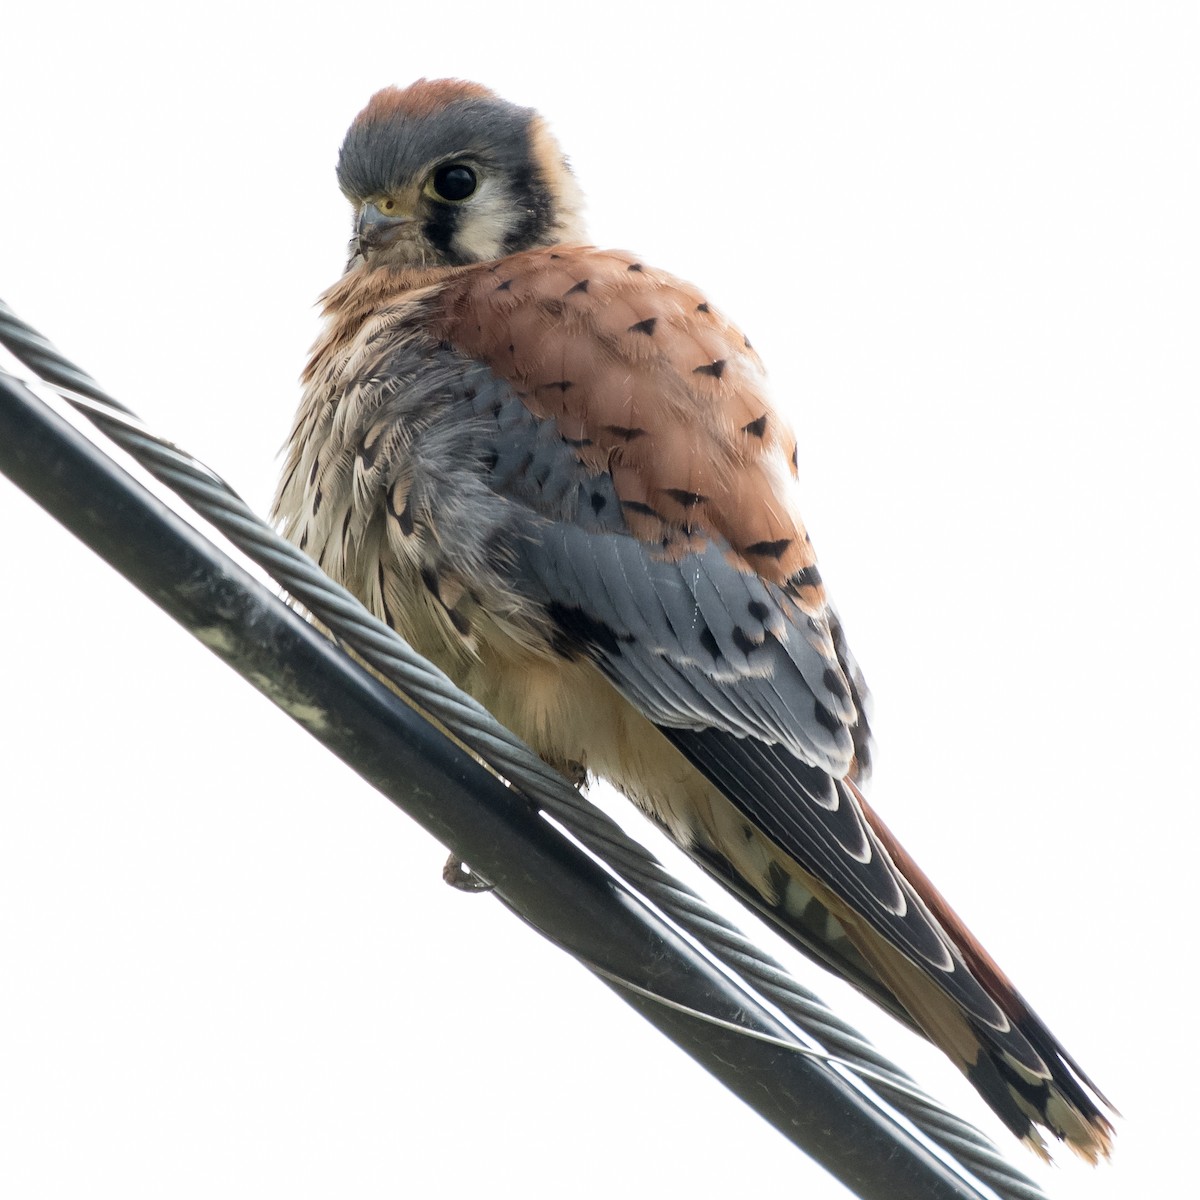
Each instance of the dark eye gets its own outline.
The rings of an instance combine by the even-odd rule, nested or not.
[[[459,163],[452,163],[439,168],[433,173],[432,186],[434,194],[437,198],[451,202],[457,202],[465,200],[475,192],[478,183],[475,171],[466,165]]]

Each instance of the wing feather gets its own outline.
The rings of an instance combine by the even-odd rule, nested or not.
[[[603,277],[609,303],[596,307],[601,286],[590,286],[567,321],[562,285],[563,255],[508,259],[501,289],[492,270],[468,274],[439,301],[445,317],[438,345],[421,350],[391,314],[354,359],[366,445],[377,424],[390,418],[411,431],[411,451],[431,463],[464,459],[477,465],[499,504],[491,522],[503,535],[505,553],[492,566],[507,573],[505,584],[545,614],[563,650],[590,657],[634,706],[659,727],[775,845],[942,985],[977,1021],[1004,1030],[1009,1021],[957,957],[950,941],[894,865],[844,783],[855,761],[856,688],[835,645],[836,621],[828,614],[808,541],[786,498],[773,491],[785,477],[777,461],[790,438],[755,438],[751,454],[730,439],[719,387],[725,380],[746,411],[766,412],[768,429],[780,425],[761,395],[744,339],[714,315],[698,340],[677,326],[694,298],[682,285],[635,270],[623,256],[593,256],[587,275]],[[582,379],[547,381],[465,356],[457,373],[452,359],[481,350],[493,360],[504,345],[518,345],[533,371],[558,361],[610,360],[599,384]],[[622,353],[620,330],[610,326],[618,299],[638,322],[675,328],[658,351],[645,331],[625,330],[634,348]],[[711,464],[711,489],[738,510],[727,514],[711,497],[689,491],[699,460]],[[640,496],[660,504],[633,520],[621,488],[638,485]],[[665,388],[652,411],[630,410],[626,401],[657,383]],[[797,578],[761,566],[799,552],[805,561]],[[437,535],[447,561],[463,531],[438,521]],[[428,362],[427,380],[415,377],[413,363]],[[632,411],[639,425],[612,431]],[[401,391],[381,383],[399,377],[408,383]],[[564,412],[575,435],[563,432]]]
[[[693,290],[622,255],[559,246],[458,273],[432,291],[412,330],[394,318],[357,352],[359,407],[373,410],[363,445],[390,444],[375,426],[407,423],[410,459],[428,451],[426,479],[404,484],[422,533],[436,493],[455,512],[439,514],[433,596],[462,625],[473,584],[512,619],[527,622],[522,643],[546,653],[589,658],[733,806],[724,819],[756,840],[737,868],[716,842],[698,840],[692,851],[784,925],[799,945],[836,966],[885,1005],[900,1004],[962,1067],[1015,1131],[1033,1139],[1029,1117],[1042,1121],[1086,1154],[1105,1153],[1110,1126],[1077,1080],[1078,1070],[860,798],[871,755],[866,688],[824,591],[792,494],[795,442],[764,396],[760,364],[746,341]],[[458,503],[450,477],[431,487],[438,464],[471,464],[457,479],[466,492],[481,485],[494,499],[480,508]],[[443,595],[440,579],[460,580],[453,596]],[[451,569],[468,546],[470,571]],[[387,495],[395,481],[378,468]]]

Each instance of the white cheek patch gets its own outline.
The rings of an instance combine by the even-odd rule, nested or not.
[[[489,261],[503,257],[507,240],[514,229],[516,214],[514,200],[508,189],[494,180],[484,179],[475,195],[463,205],[454,239],[454,249],[462,256],[472,261]]]

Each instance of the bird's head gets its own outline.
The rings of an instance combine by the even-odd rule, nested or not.
[[[533,247],[583,240],[582,197],[558,145],[535,110],[509,104],[481,85],[457,80],[421,80],[406,88],[387,88],[375,94],[350,127],[340,151],[337,173],[341,189],[355,207],[355,231],[350,246],[350,265],[418,267],[453,266],[494,260]]]

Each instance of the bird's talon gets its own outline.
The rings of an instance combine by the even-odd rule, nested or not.
[[[458,855],[451,853],[447,859],[442,871],[442,875],[444,882],[458,890],[469,892],[481,892],[491,890],[496,886],[472,870]]]

